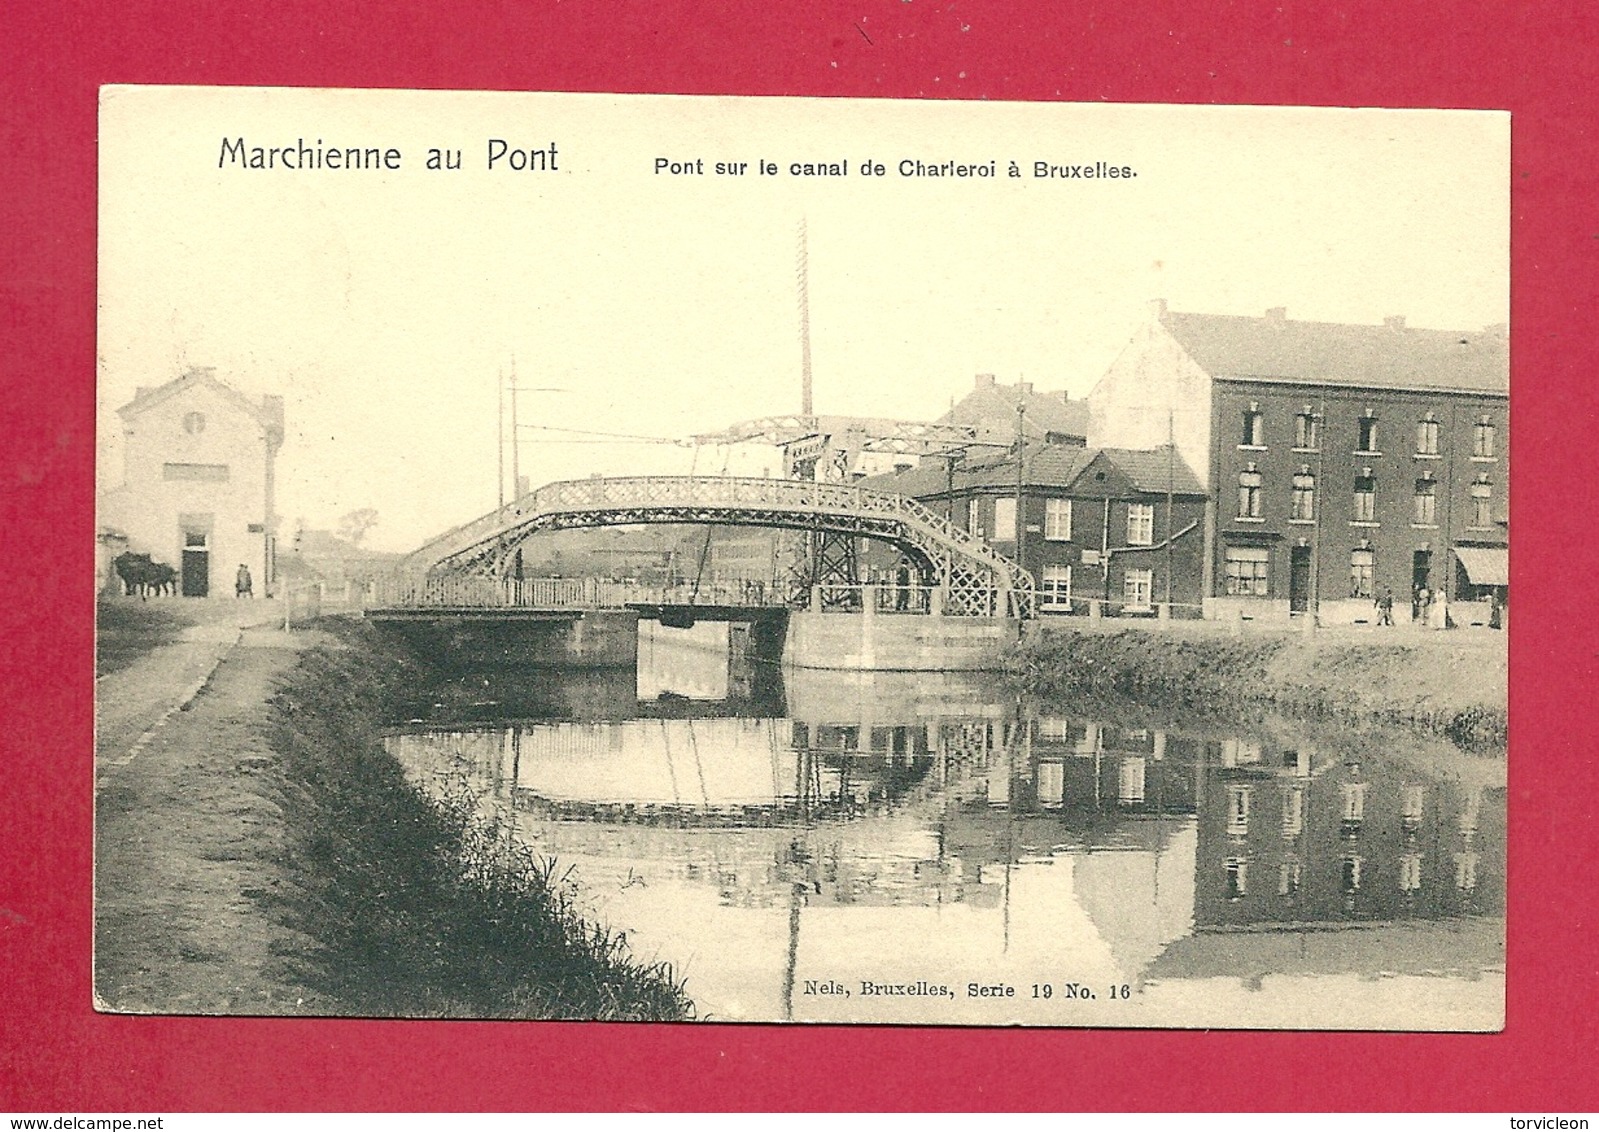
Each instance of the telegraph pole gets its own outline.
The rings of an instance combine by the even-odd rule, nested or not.
[[[802,217],[799,226],[799,237],[797,259],[797,275],[800,325],[802,381],[802,416],[809,417],[813,412],[812,362],[811,357],[810,326],[808,303],[808,244],[806,220]]]
[[[503,531],[497,540],[496,563],[496,578],[502,580],[504,573],[504,551],[503,528],[505,505],[505,492],[504,469],[505,460],[504,391],[504,370],[497,370],[496,388],[497,392],[497,409],[498,509],[497,522]]]
[[[1017,464],[1015,490],[1015,546],[1017,563],[1026,569],[1024,557],[1025,547],[1025,525],[1023,511],[1025,448],[1024,426],[1025,422],[1025,395],[1018,389],[1016,434],[1017,438]]]
[[[1168,407],[1168,446],[1166,507],[1167,519],[1165,597],[1168,619],[1172,613],[1171,607],[1173,582],[1174,536],[1174,474],[1175,456],[1174,433],[1174,410]]]
[[[514,354],[511,361],[512,459],[512,492],[513,500],[520,498],[521,492],[521,481],[519,473],[519,432],[517,395],[518,391]]]

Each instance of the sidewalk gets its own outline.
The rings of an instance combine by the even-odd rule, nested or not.
[[[190,604],[182,612],[199,620],[175,641],[98,680],[95,895],[95,992],[100,1009],[139,1012],[228,1013],[313,1011],[316,1005],[306,991],[286,984],[274,958],[291,936],[264,914],[257,898],[282,882],[276,862],[282,831],[265,729],[268,699],[300,649],[324,639],[316,632],[285,633],[271,624],[280,614],[266,602]]]
[[[277,601],[231,602],[217,601],[187,601],[173,607],[174,611],[198,622],[183,630],[179,642],[155,648],[126,667],[96,679],[96,773],[124,758],[146,733],[190,701],[246,627],[281,624],[282,612]]]

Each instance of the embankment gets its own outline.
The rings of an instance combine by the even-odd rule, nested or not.
[[[1008,651],[1000,662],[1008,677],[1025,691],[1050,698],[1076,694],[1130,699],[1211,714],[1234,714],[1265,710],[1291,715],[1418,727],[1444,735],[1464,747],[1501,747],[1507,738],[1507,656],[1501,636],[1433,634],[1393,642],[1332,636],[1231,637],[1210,633],[1131,631],[1107,633],[1059,629],[1034,634]]]
[[[674,1020],[692,1016],[693,1007],[667,967],[633,962],[623,939],[581,919],[552,863],[540,860],[513,840],[507,827],[482,819],[467,792],[440,801],[412,785],[381,743],[381,725],[425,694],[435,675],[367,624],[333,626],[344,648],[316,648],[304,653],[270,704],[269,741],[281,760],[282,811],[288,827],[282,863],[287,882],[270,898],[271,912],[307,942],[286,957],[293,979],[315,989],[351,1013],[374,1015]]]

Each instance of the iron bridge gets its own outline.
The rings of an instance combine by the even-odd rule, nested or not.
[[[705,476],[586,478],[551,483],[501,508],[442,534],[408,556],[400,565],[401,587],[394,604],[416,607],[442,603],[429,597],[429,582],[462,577],[501,578],[511,553],[521,541],[541,531],[644,524],[710,524],[775,528],[804,534],[807,547],[793,576],[789,604],[805,604],[812,592],[858,592],[854,548],[856,539],[871,538],[896,547],[912,565],[918,586],[937,593],[943,614],[973,617],[1031,617],[1035,608],[1031,575],[983,541],[914,499],[844,484],[782,479]]]

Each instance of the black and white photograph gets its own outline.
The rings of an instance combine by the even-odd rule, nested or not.
[[[99,93],[93,1005],[118,1014],[1305,1030],[1501,1031],[1505,1020],[1509,562],[1510,115],[1485,111],[111,85]]]

